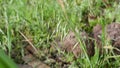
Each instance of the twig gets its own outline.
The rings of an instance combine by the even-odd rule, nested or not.
[[[35,51],[35,53],[39,54],[38,51],[34,46],[24,34],[20,31],[19,32],[25,39],[33,48]]]

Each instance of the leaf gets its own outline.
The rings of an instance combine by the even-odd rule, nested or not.
[[[0,68],[18,68],[16,64],[12,61],[14,60],[12,60],[6,55],[4,51],[0,49]]]

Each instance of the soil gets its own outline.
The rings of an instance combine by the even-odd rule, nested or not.
[[[117,48],[120,49],[120,42],[119,44],[120,36],[120,24],[118,23],[114,23],[116,22],[109,24],[105,26],[105,40],[109,40],[110,41],[112,46]],[[98,24],[93,28],[94,39],[96,40],[98,48],[100,49],[100,55],[103,51],[103,47],[101,47],[105,45],[102,45],[102,41],[101,37],[102,33],[102,26]],[[119,54],[120,54],[120,52],[115,50],[114,49],[114,53]]]
[[[93,56],[94,54],[94,46],[92,45],[92,41],[88,38],[88,34],[85,32],[81,32],[80,35],[81,36],[79,36],[82,41],[81,42],[83,43],[80,44],[77,39],[77,37],[74,32],[70,31],[69,32],[66,36],[62,42],[61,40],[62,45],[59,45],[63,48],[61,49],[64,50],[67,52],[72,52],[77,59],[80,55],[83,55],[82,52],[83,54],[83,50],[82,47],[86,47],[86,51],[88,55],[89,56]],[[81,45],[81,44],[85,44],[86,46]]]

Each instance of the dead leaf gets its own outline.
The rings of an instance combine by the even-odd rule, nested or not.
[[[38,59],[33,56],[32,54],[29,54],[23,57],[23,61],[34,68],[51,68],[49,66],[42,62]]]
[[[32,46],[28,45],[25,47],[28,52],[35,55],[37,54]]]
[[[32,66],[24,64],[18,64],[18,67],[21,68],[34,68]]]

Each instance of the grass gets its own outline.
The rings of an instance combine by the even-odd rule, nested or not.
[[[39,50],[37,50],[43,54],[41,55],[45,55],[43,50],[50,47],[50,43],[55,40],[56,37],[60,36],[61,40],[63,39],[69,30],[73,30],[74,31],[78,30],[78,33],[75,34],[79,34],[80,31],[85,31],[89,33],[89,35],[92,31],[93,26],[94,26],[97,24],[101,24],[103,28],[107,24],[113,22],[113,21],[118,22],[120,21],[120,13],[119,9],[120,4],[116,1],[112,0],[87,0],[0,0],[0,47],[6,51],[8,54],[10,58],[13,51],[19,52],[14,60],[18,62],[16,59],[21,59],[17,57],[21,57],[24,56],[24,52],[23,49],[27,44],[22,41],[25,40],[19,32],[23,33],[28,39],[32,39],[32,41],[31,41],[34,47],[39,48]],[[72,63],[69,67],[71,68],[76,67],[90,68],[94,68],[99,67],[97,68],[112,67],[116,67],[116,68],[120,66],[119,61],[120,63],[120,57],[115,55],[113,56],[109,54],[106,53],[106,54],[100,57],[97,51],[97,49],[96,47],[96,52],[94,56],[90,58],[87,55],[79,58],[76,60],[72,60],[71,56],[72,57],[74,55],[71,55],[65,54],[66,60],[70,61],[71,62],[72,61]],[[103,29],[102,41],[103,39],[103,45],[107,43],[104,42],[106,41],[104,36],[105,34]],[[109,58],[114,57],[115,59],[115,61],[110,61],[111,59]],[[80,40],[78,36],[79,42]],[[58,65],[53,65],[56,66]]]
[[[0,55],[1,53],[0,58],[0,62],[1,60],[0,64],[0,68],[7,68],[5,67],[13,68],[17,68],[17,65],[12,61],[14,60],[12,60],[5,54],[3,50],[0,50]]]

